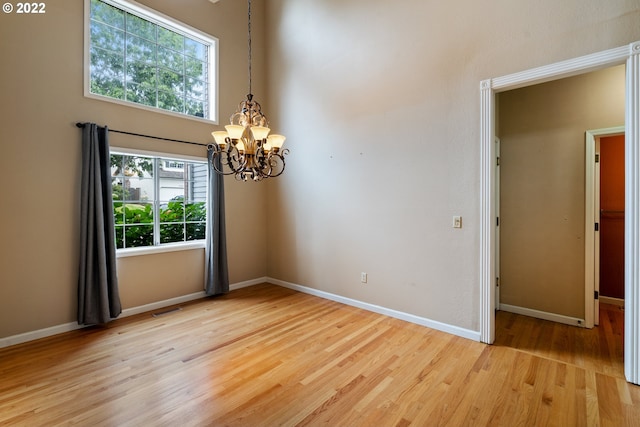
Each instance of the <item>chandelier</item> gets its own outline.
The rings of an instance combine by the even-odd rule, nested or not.
[[[226,131],[213,131],[212,135],[216,143],[213,147],[213,167],[216,173],[223,175],[234,175],[237,180],[246,181],[250,180],[257,181],[267,178],[280,176],[283,172],[285,167],[284,156],[290,153],[288,149],[281,150],[286,137],[281,135],[271,134],[267,118],[262,112],[260,104],[253,100],[251,71],[251,0],[248,0],[248,68],[249,92],[246,99],[239,104],[237,110],[230,116],[230,124],[225,126]]]

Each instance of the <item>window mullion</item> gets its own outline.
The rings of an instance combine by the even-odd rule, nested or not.
[[[153,176],[154,198],[153,208],[154,210],[154,245],[160,245],[160,203],[159,198],[160,194],[159,171],[159,158],[155,157],[153,160]]]
[[[188,183],[189,179],[189,172],[191,169],[191,164],[186,162],[185,162],[183,166],[183,207],[182,218],[183,236],[183,240],[187,242],[187,219],[186,221],[187,206],[190,201],[190,195],[187,188]]]

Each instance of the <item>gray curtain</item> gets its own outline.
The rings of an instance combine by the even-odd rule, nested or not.
[[[205,256],[205,291],[207,295],[217,295],[229,292],[229,287],[226,240],[224,189],[223,176],[216,173],[212,166],[215,161],[217,168],[222,170],[219,156],[214,158],[214,146],[208,145],[208,183],[206,208],[207,212]]]
[[[121,313],[121,307],[116,270],[115,245],[110,167],[110,159],[107,128],[100,127],[92,123],[83,124],[82,148],[81,203],[80,234],[80,257],[78,291],[78,324],[85,325],[106,323]]]

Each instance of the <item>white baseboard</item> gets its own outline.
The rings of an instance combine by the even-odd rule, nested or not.
[[[312,288],[287,282],[269,277],[266,281],[284,287],[305,293],[341,303],[388,316],[451,334],[476,341],[480,341],[480,333],[478,332],[454,326],[429,319],[372,304],[330,293]]]
[[[191,294],[156,302],[126,309],[124,309],[118,318],[122,318],[156,310],[161,309],[166,307],[191,301],[206,297],[205,291],[203,291]]]
[[[585,319],[581,319],[543,311],[510,305],[502,303],[500,306],[500,310],[532,317],[570,325],[574,326],[585,327]]]
[[[67,332],[82,328],[83,326],[77,324],[77,321],[63,324],[24,333],[7,337],[0,338],[0,348],[2,348],[18,344]]]
[[[625,301],[624,299],[609,297],[604,296],[600,295],[599,299],[601,303],[611,304],[616,306],[623,307],[625,306]]]
[[[263,277],[255,279],[254,279],[230,285],[230,291],[255,285],[270,282],[271,278],[270,280],[268,277]]]
[[[83,328],[86,325],[78,325],[76,321],[24,333],[7,337],[0,338],[0,348],[6,347],[71,331]],[[124,309],[118,318],[122,318],[156,310],[170,306],[187,302],[199,299],[206,297],[205,291],[190,294],[131,308]],[[265,277],[237,283],[230,285],[230,291],[266,282],[269,280]]]

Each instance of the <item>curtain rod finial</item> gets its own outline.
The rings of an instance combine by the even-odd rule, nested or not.
[[[84,123],[77,122],[76,125],[76,127],[81,128],[85,127],[84,126]]]

